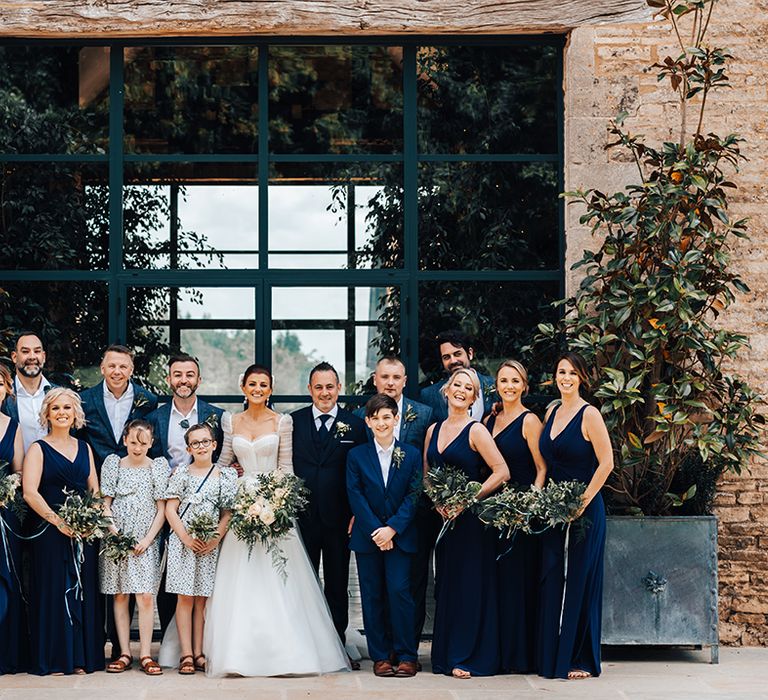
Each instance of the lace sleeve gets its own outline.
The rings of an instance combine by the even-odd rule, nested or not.
[[[293,423],[292,417],[288,414],[283,414],[280,419],[278,425],[279,446],[278,451],[278,468],[287,473],[293,473],[292,454],[292,445]]]
[[[227,467],[234,461],[234,455],[232,447],[232,415],[229,411],[225,411],[222,415],[221,424],[223,435],[223,441],[217,464],[221,467]]]

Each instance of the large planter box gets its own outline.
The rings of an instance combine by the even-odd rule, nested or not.
[[[609,645],[697,645],[710,647],[712,664],[718,662],[717,520],[715,516],[686,517],[631,517],[611,516],[607,518],[602,626],[602,643]]]

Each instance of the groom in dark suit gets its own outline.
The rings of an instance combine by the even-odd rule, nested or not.
[[[90,445],[94,454],[96,470],[100,473],[101,467],[107,456],[114,453],[124,457],[128,453],[122,439],[123,429],[128,422],[135,419],[143,418],[157,408],[157,397],[131,380],[134,367],[134,354],[127,346],[114,344],[104,350],[100,368],[103,380],[93,387],[82,391],[80,395],[86,420],[85,426],[80,433]]]
[[[295,474],[303,479],[310,492],[309,507],[299,517],[300,531],[313,566],[318,572],[322,556],[325,595],[337,633],[344,642],[348,621],[348,594],[349,562],[348,535],[351,523],[351,513],[346,490],[346,458],[350,449],[367,441],[364,422],[352,413],[338,406],[338,398],[341,388],[338,374],[331,364],[323,362],[311,369],[308,388],[312,399],[312,405],[293,412],[293,464]]]

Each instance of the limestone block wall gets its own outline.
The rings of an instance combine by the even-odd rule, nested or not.
[[[606,151],[608,121],[622,110],[630,115],[625,124],[632,132],[645,134],[654,140],[679,139],[680,121],[676,99],[666,84],[658,83],[651,63],[679,54],[669,22],[662,20],[639,24],[581,27],[571,32],[566,54],[565,99],[566,189],[595,187],[610,192],[622,189],[622,184],[637,180],[633,164],[622,161],[619,152]],[[751,240],[736,245],[733,262],[751,289],[723,316],[723,324],[749,334],[752,346],[735,368],[768,396],[768,133],[768,3],[764,0],[722,0],[716,10],[709,43],[729,48],[735,57],[730,69],[732,89],[713,96],[704,127],[719,133],[738,132],[746,140],[742,150],[749,159],[734,178],[739,187],[732,197],[732,215],[750,218]],[[723,644],[768,644],[768,461],[757,461],[746,474],[723,478],[716,501],[719,523],[720,630]],[[580,207],[575,203],[566,205],[567,266],[579,259],[583,249],[594,245],[589,232],[579,225]],[[572,291],[578,284],[578,272],[569,272],[568,285]]]

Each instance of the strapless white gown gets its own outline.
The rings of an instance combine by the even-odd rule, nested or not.
[[[203,649],[207,659],[207,675],[218,677],[231,674],[245,676],[267,676],[320,674],[349,669],[346,652],[336,632],[324,597],[300,536],[295,529],[279,541],[281,548],[287,558],[287,581],[273,567],[271,556],[258,542],[249,556],[247,545],[229,532],[220,549],[213,594],[207,602]],[[281,416],[277,432],[250,441],[243,436],[232,435],[232,447],[244,472],[242,479],[253,478],[278,468],[292,472],[292,418],[287,414]]]

